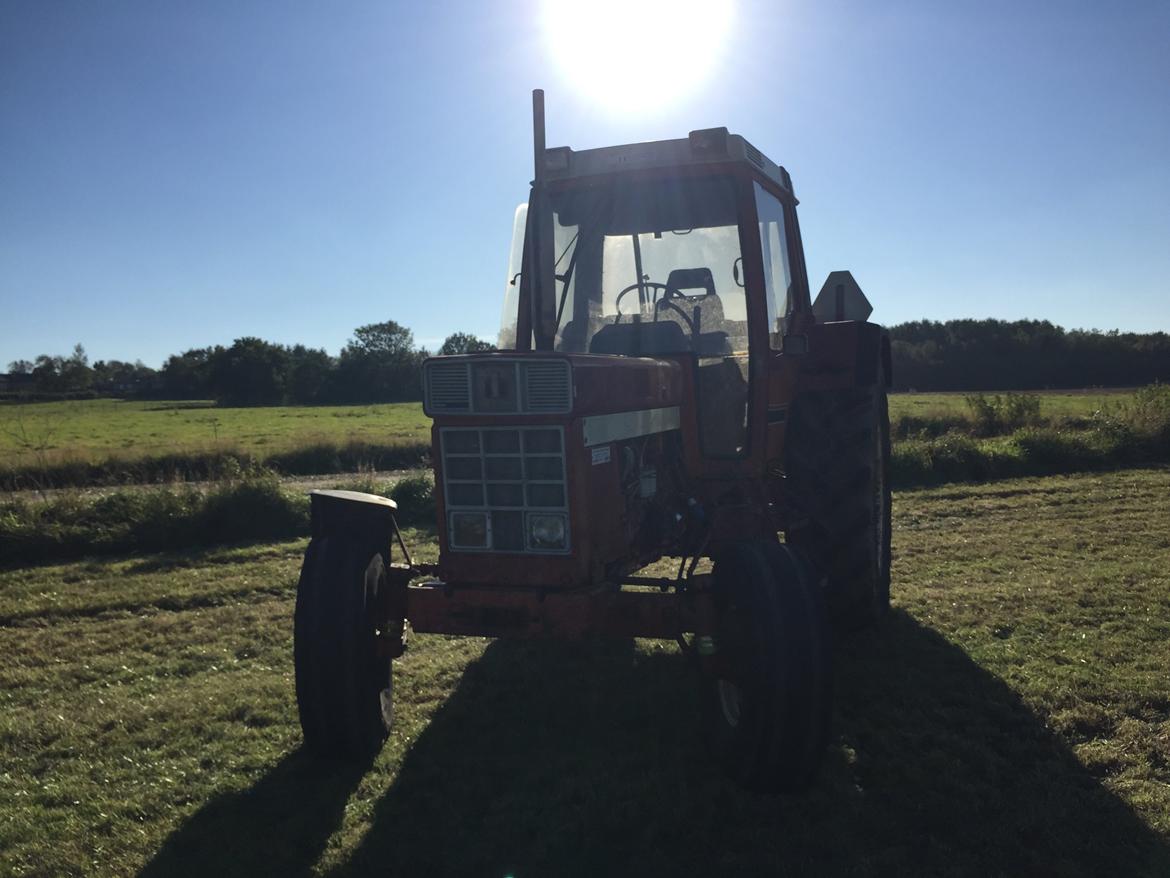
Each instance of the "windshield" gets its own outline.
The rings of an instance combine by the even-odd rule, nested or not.
[[[570,189],[549,193],[553,216],[556,304],[555,349],[562,352],[639,354],[693,352],[702,355],[728,355],[746,349],[746,312],[734,182],[725,176],[631,182]],[[514,313],[504,319],[514,324]]]
[[[736,457],[747,453],[749,380],[746,306],[735,187],[732,177],[708,176],[641,181],[616,181],[550,192],[548,196],[552,217],[555,302],[542,302],[542,313],[555,315],[554,349],[561,352],[641,356],[688,353],[695,356],[696,399],[700,410],[700,446],[705,456]],[[515,308],[504,316],[515,338]]]

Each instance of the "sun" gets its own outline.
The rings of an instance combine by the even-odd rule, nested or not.
[[[670,105],[691,94],[706,81],[726,50],[734,12],[732,0],[574,0],[541,0],[541,24],[545,47],[567,82],[582,95],[608,109],[654,111]]]

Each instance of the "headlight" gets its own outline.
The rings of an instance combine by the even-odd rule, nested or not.
[[[528,516],[528,531],[529,549],[548,550],[564,549],[566,545],[566,520],[564,515],[541,513],[535,513]]]

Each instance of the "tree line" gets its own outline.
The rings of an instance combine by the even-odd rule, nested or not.
[[[1170,335],[1165,332],[1140,333],[1102,332],[1095,330],[1066,330],[1042,319],[1017,321],[961,319],[942,322],[925,320],[902,323],[890,328],[894,389],[926,391],[1023,390],[1134,386],[1170,381]]]
[[[83,347],[77,344],[70,356],[45,356],[9,364],[11,390],[50,395],[136,396],[169,399],[214,399],[225,405],[336,404],[417,400],[421,398],[420,365],[430,352],[415,345],[411,330],[391,320],[358,327],[337,356],[302,345],[280,345],[253,337],[238,338],[232,345],[196,348],[171,356],[158,371],[138,362],[98,361],[91,365]],[[964,320],[914,321],[890,327],[895,390],[946,391],[1061,389],[1102,386],[1131,386],[1170,381],[1170,334],[1066,330],[1047,321]],[[452,354],[492,350],[492,345],[470,334],[457,331],[445,340],[437,353]]]
[[[11,391],[48,395],[74,395],[148,397],[167,399],[213,399],[223,405],[338,404],[421,400],[421,363],[431,352],[415,346],[412,331],[392,320],[358,327],[336,358],[320,348],[277,344],[254,337],[237,338],[230,346],[219,345],[193,349],[169,357],[158,371],[139,362],[98,361],[90,365],[84,349],[79,343],[69,357],[42,355],[34,360],[9,363]],[[492,345],[471,334],[458,332],[447,337],[437,353],[454,354],[492,350]]]

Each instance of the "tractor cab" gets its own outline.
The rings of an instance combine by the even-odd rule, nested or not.
[[[518,208],[499,345],[501,349],[635,357],[668,357],[695,362],[696,405],[705,455],[718,458],[743,457],[749,448],[753,351],[783,350],[783,339],[798,312],[807,311],[808,296],[794,210],[796,202],[788,174],[741,137],[719,128],[693,132],[684,139],[575,151],[566,147],[546,151],[530,203]]]

